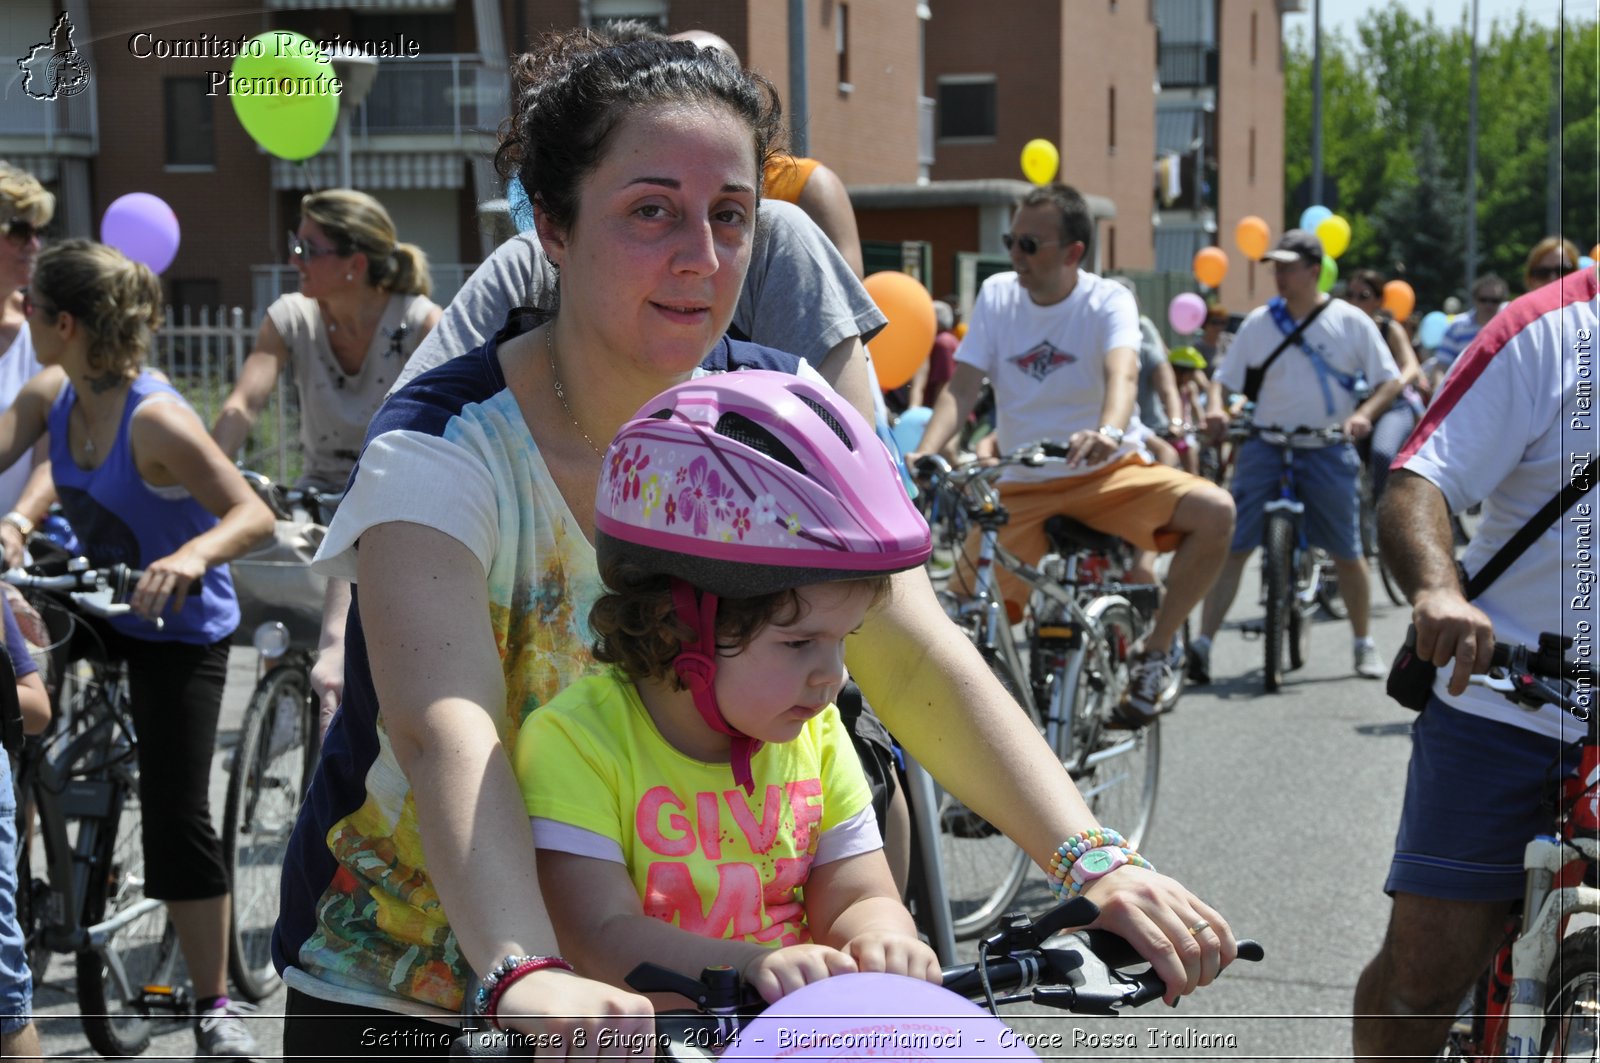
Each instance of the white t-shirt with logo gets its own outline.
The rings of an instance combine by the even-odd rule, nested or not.
[[[1075,288],[1065,300],[1046,306],[1035,304],[1012,271],[995,275],[985,280],[968,321],[968,329],[955,358],[984,372],[993,386],[998,414],[997,436],[1002,453],[1043,440],[1066,441],[1074,432],[1099,428],[1105,393],[1105,354],[1122,346],[1137,352],[1142,341],[1136,300],[1125,287],[1081,270]],[[1004,479],[1041,481],[1100,469],[1104,463],[1069,470],[1058,463],[1035,469],[1010,469]],[[1139,441],[1145,433],[1134,411],[1121,446],[1108,461],[1142,450]]]
[[[1344,423],[1361,402],[1330,376],[1325,393],[1315,366],[1298,341],[1283,350],[1265,374],[1256,404],[1255,423],[1290,428],[1328,428]],[[1348,375],[1363,374],[1372,390],[1400,373],[1381,334],[1368,314],[1341,300],[1333,300],[1300,336],[1335,371]],[[1226,392],[1242,392],[1247,369],[1264,363],[1286,336],[1265,305],[1250,312],[1235,337],[1216,376]]]
[[[0,358],[0,409],[10,408],[25,383],[42,370],[31,341],[30,328],[24,323],[11,344]],[[32,452],[31,448],[0,474],[0,513],[14,508],[33,469]]]

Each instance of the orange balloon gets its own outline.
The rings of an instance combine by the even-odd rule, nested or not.
[[[1413,288],[1404,280],[1391,280],[1384,285],[1382,303],[1383,308],[1387,310],[1399,321],[1407,321],[1415,308],[1416,297]]]
[[[921,283],[906,273],[895,271],[882,271],[865,277],[863,284],[877,306],[889,320],[884,329],[873,337],[869,345],[872,360],[881,390],[893,390],[910,381],[921,364],[929,357],[936,332],[936,318],[931,295]]]
[[[1259,261],[1269,250],[1271,233],[1269,225],[1264,219],[1253,215],[1242,218],[1236,226],[1235,235],[1236,244],[1243,255],[1250,261]]]
[[[1600,243],[1598,243],[1589,251],[1589,257],[1597,262],[1600,262]]]
[[[1201,284],[1211,288],[1219,287],[1226,275],[1228,268],[1228,261],[1226,253],[1218,247],[1205,247],[1196,252],[1192,265],[1194,275]]]
[[[957,323],[954,327],[953,331],[958,339],[963,339],[967,333],[968,327],[967,322],[963,321]]]

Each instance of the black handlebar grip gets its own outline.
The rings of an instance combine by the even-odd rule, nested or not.
[[[1063,458],[1067,456],[1071,447],[1065,443],[1047,440],[1039,444],[1041,453],[1048,457],[1057,458]]]

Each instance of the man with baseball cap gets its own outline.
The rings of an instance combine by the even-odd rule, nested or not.
[[[1324,256],[1320,239],[1301,229],[1286,231],[1262,261],[1271,265],[1279,295],[1246,317],[1211,383],[1206,426],[1212,440],[1220,442],[1227,429],[1226,395],[1243,391],[1248,370],[1272,361],[1260,382],[1254,417],[1255,424],[1289,429],[1342,427],[1347,440],[1321,449],[1295,451],[1295,486],[1305,509],[1303,520],[1307,539],[1333,557],[1354,635],[1354,662],[1356,674],[1376,680],[1388,672],[1368,634],[1369,578],[1360,539],[1357,486],[1360,464],[1353,442],[1368,435],[1378,414],[1389,407],[1401,388],[1398,370],[1384,340],[1369,316],[1343,300],[1331,300],[1318,286]],[[1232,485],[1237,517],[1230,555],[1204,606],[1200,634],[1190,646],[1189,679],[1208,683],[1211,640],[1220,628],[1235,595],[1244,564],[1262,538],[1265,504],[1277,495],[1282,463],[1278,448],[1252,437],[1239,450]]]

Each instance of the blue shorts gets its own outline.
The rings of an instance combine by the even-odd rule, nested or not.
[[[1337,559],[1352,560],[1364,556],[1360,542],[1358,489],[1360,460],[1353,445],[1340,444],[1324,448],[1297,450],[1294,456],[1294,476],[1296,491],[1305,508],[1304,527],[1308,541]],[[1236,519],[1231,549],[1235,553],[1249,552],[1262,544],[1265,503],[1278,497],[1282,462],[1280,449],[1252,437],[1242,444],[1236,460],[1231,489],[1235,503]]]
[[[9,756],[0,750],[0,1034],[11,1035],[29,1024],[32,1010],[32,983],[17,915],[16,898],[18,883],[15,863],[16,841],[16,805]]]
[[[1385,890],[1450,900],[1505,901],[1521,898],[1524,892],[1523,854],[1526,843],[1537,835],[1555,832],[1555,812],[1546,798],[1556,781],[1577,770],[1580,746],[1452,708],[1434,697],[1416,720],[1400,827]]]

